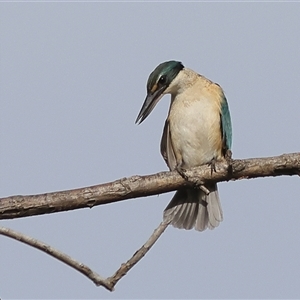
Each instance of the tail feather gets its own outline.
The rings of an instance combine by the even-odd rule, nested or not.
[[[191,229],[194,227],[195,221],[197,217],[197,205],[195,205],[195,203],[186,202],[188,203],[182,203],[182,204],[178,206],[178,213],[174,215],[173,221],[172,224],[176,227],[178,228]]]
[[[201,231],[205,230],[206,228],[213,229],[218,226],[223,219],[223,216],[216,183],[207,187],[210,191],[210,195],[207,195],[201,190],[190,188],[181,189],[177,191],[169,204],[164,211],[164,221],[170,218],[172,219],[171,224],[177,228],[192,229],[194,226],[196,230]]]
[[[199,205],[198,211],[198,215],[196,219],[195,228],[196,230],[200,231],[204,231],[207,227],[209,222],[208,221],[209,219],[207,207],[207,202],[204,200],[201,199],[206,197],[204,193],[202,192],[198,192],[198,195],[197,194],[195,198],[196,202],[198,197],[198,199],[200,198],[201,200],[199,202],[198,207]]]
[[[207,197],[207,209],[209,218],[209,222],[208,227],[212,229],[218,226],[219,224],[223,219],[223,215],[219,198],[218,191],[216,188],[215,190],[211,191],[211,192]]]

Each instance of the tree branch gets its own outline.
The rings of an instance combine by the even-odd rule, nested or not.
[[[293,153],[275,157],[238,160],[223,161],[215,164],[216,172],[211,172],[211,167],[207,165],[198,168],[194,168],[185,172],[189,181],[184,180],[177,172],[163,172],[147,176],[134,176],[122,179],[109,183],[73,190],[29,196],[13,196],[0,199],[0,219],[8,219],[75,209],[119,201],[127,199],[147,196],[171,191],[190,184],[199,180],[205,182],[212,181],[216,182],[249,178],[254,178],[270,176],[293,175],[300,175],[300,153]],[[50,246],[42,242],[7,228],[0,227],[0,234],[10,237],[40,250],[54,257],[75,269],[90,279],[98,286],[100,285],[111,291],[119,280],[146,254],[158,239],[170,223],[170,219],[161,223],[148,240],[126,263],[123,263],[113,276],[106,278],[102,277],[87,266],[75,260],[69,256]]]
[[[21,242],[40,250],[45,253],[57,259],[73,268],[87,277],[95,283],[95,285],[104,287],[110,291],[113,291],[115,286],[120,279],[127,274],[127,273],[138,261],[142,259],[158,239],[167,227],[171,220],[169,220],[160,223],[148,240],[126,263],[121,264],[120,268],[119,268],[112,277],[104,278],[84,264],[77,261],[68,255],[58,250],[43,242],[36,239],[30,237],[22,233],[13,230],[8,228],[0,227],[0,234],[1,234]]]
[[[146,176],[134,176],[117,180],[113,182],[72,190],[35,195],[21,196],[13,196],[0,199],[0,219],[9,219],[64,211],[105,204],[133,198],[142,197],[169,192],[189,184],[175,171],[171,172],[163,172]],[[233,180],[255,178],[271,176],[294,175],[300,175],[300,153],[291,153],[274,157],[246,159],[242,160],[232,160],[231,165],[233,169],[229,168],[227,162],[220,162],[216,163],[216,172],[211,173],[211,168],[207,165],[191,169],[186,172],[187,176],[191,178],[198,178],[204,181],[213,181],[217,182]]]
[[[11,238],[19,241],[40,250],[44,252],[66,264],[75,269],[93,281],[97,285],[101,285],[105,287],[110,290],[111,290],[109,282],[93,271],[90,268],[83,264],[78,262],[69,256],[45,243],[21,233],[8,228],[0,227],[0,234],[4,235]]]

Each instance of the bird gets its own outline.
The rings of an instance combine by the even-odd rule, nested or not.
[[[171,98],[169,110],[164,126],[160,147],[161,153],[167,165],[171,171],[177,170],[183,176],[188,168],[210,164],[213,172],[215,162],[226,158],[227,153],[231,154],[232,136],[232,129],[230,113],[228,103],[223,90],[220,85],[186,67],[180,61],[170,60],[158,65],[149,76],[147,83],[147,95],[136,120],[137,125],[141,123],[147,118],[161,98],[167,94],[171,94]],[[223,215],[216,183],[205,183],[205,190],[189,186],[178,189],[163,213],[163,221],[169,220],[174,227],[188,230],[194,228],[198,231],[203,231],[208,228],[213,229],[218,226],[223,219]]]

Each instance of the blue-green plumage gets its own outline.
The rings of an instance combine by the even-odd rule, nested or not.
[[[224,95],[221,105],[221,125],[222,135],[224,146],[224,148],[230,150],[232,145],[232,132],[231,119],[230,115],[229,108],[226,97]]]

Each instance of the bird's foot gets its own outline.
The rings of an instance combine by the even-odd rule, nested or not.
[[[228,149],[227,150],[225,154],[225,159],[228,165],[228,169],[227,167],[228,173],[232,174],[233,170],[232,163],[232,151]]]
[[[182,177],[184,179],[193,185],[195,188],[200,189],[207,195],[211,192],[205,187],[205,186],[203,181],[198,178],[194,177],[191,177],[186,174],[186,169],[185,169],[179,165],[177,165],[176,168],[177,171]]]
[[[232,160],[232,151],[228,149],[227,149],[225,154],[225,158],[228,162],[228,160]]]
[[[211,174],[212,176],[213,172],[217,172],[216,169],[216,164],[217,160],[218,159],[214,158],[207,164],[211,167]]]
[[[179,165],[177,165],[176,168],[177,172],[181,175],[181,177],[187,181],[189,181],[189,178],[186,173],[186,169]]]

